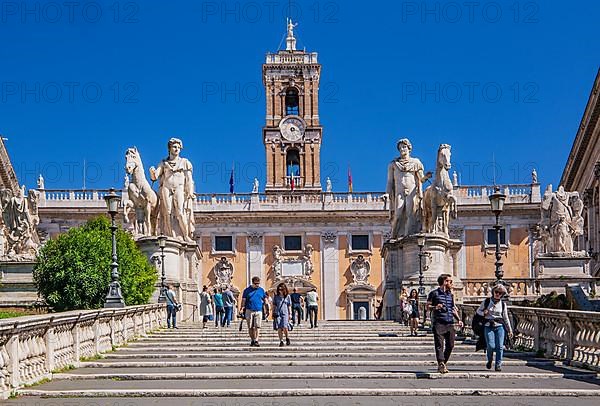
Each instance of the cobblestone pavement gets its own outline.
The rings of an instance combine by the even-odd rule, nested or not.
[[[245,331],[239,332],[236,325],[229,328],[200,328],[189,323],[177,330],[162,330],[148,335],[97,360],[82,362],[80,368],[53,375],[52,381],[19,390],[19,397],[5,401],[6,405],[65,406],[139,406],[145,405],[194,406],[286,406],[305,405],[320,406],[357,405],[454,406],[477,406],[598,405],[600,397],[600,377],[598,373],[566,366],[555,360],[535,358],[534,354],[507,352],[502,372],[486,370],[484,354],[474,352],[474,344],[459,340],[448,367],[451,373],[442,375],[438,373],[433,351],[433,337],[422,331],[418,337],[409,337],[406,327],[392,322],[366,322],[332,321],[321,323],[317,329],[298,327],[291,332],[291,346],[280,347],[276,332],[263,328],[259,347],[251,347]]]

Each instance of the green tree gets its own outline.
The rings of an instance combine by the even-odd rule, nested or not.
[[[55,311],[102,308],[110,280],[111,246],[111,233],[109,220],[103,216],[92,219],[80,227],[74,228],[56,238],[49,241],[40,250],[33,272],[34,281],[40,294]],[[120,228],[117,231],[117,247],[120,281],[124,300],[127,305],[147,304],[154,290],[157,279],[157,272],[138,248],[130,235]]]

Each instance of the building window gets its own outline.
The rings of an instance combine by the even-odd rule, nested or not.
[[[487,232],[487,245],[491,246],[495,246],[497,241],[496,236],[496,230],[494,229],[488,229]],[[504,228],[500,230],[500,244],[502,245],[506,245],[506,231]]]
[[[233,252],[233,237],[231,236],[215,236],[215,252]]]
[[[286,173],[288,177],[293,176],[300,176],[300,155],[298,150],[294,148],[295,149],[289,149],[286,154]]]
[[[285,98],[286,115],[299,115],[299,97],[298,92],[295,88],[291,88],[287,90]]]
[[[284,239],[284,249],[287,251],[301,251],[302,249],[302,237],[300,236],[285,236]]]
[[[351,248],[353,251],[360,250],[369,250],[370,248],[369,239],[369,235],[352,234],[351,239]]]

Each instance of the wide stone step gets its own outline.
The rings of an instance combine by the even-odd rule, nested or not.
[[[121,360],[107,360],[87,362],[80,363],[82,367],[102,367],[109,368],[142,367],[154,368],[159,367],[194,367],[215,366],[262,367],[270,365],[279,365],[296,366],[300,367],[317,365],[326,366],[339,365],[360,367],[369,366],[381,366],[385,365],[398,367],[415,365],[419,366],[435,366],[438,364],[431,355],[428,359],[411,360],[385,359],[354,360],[340,359],[310,360],[303,359],[283,360],[276,359],[254,360],[225,360],[221,358],[207,359],[200,361],[191,360],[187,361],[181,360],[164,360],[160,361],[150,360],[140,360],[134,359],[125,361]],[[557,361],[541,359],[537,360],[505,360],[502,364],[511,366],[520,365],[527,365],[541,367],[557,365]],[[477,365],[482,366],[485,364],[483,360],[465,359],[456,359],[451,363],[456,366]]]
[[[352,373],[388,372],[395,373],[420,373],[437,374],[437,365],[433,364],[425,366],[420,363],[416,365],[409,365],[400,367],[392,365],[372,365],[362,366],[359,371],[354,365],[314,365],[304,366],[300,369],[296,368],[291,371],[289,365],[266,365],[262,368],[241,370],[236,366],[221,366],[215,367],[208,363],[203,366],[185,367],[187,368],[166,366],[154,367],[126,367],[115,369],[100,367],[85,367],[66,372],[63,374],[81,374],[85,375],[104,374],[112,375],[154,373],[154,374],[185,373],[225,373],[272,372],[277,373],[306,372],[329,373],[327,372]],[[545,365],[541,368],[531,365],[503,365],[503,373],[510,373],[514,374],[523,373],[546,373],[569,374],[580,374],[596,376],[595,372],[568,367],[559,363],[552,365]],[[485,369],[485,361],[469,365],[460,365],[450,362],[449,368],[451,373],[499,373]]]
[[[492,386],[488,377],[467,379],[437,379],[433,385],[430,379],[398,379],[394,381],[394,387],[390,389],[388,380],[384,379],[229,379],[217,380],[213,379],[165,380],[160,381],[161,388],[157,388],[155,380],[117,380],[107,379],[79,381],[55,380],[33,389],[24,389],[19,392],[29,396],[61,397],[136,396],[259,396],[267,397],[276,396],[310,396],[314,395],[331,396],[369,395],[376,396],[396,394],[401,395],[427,396],[436,395],[464,395],[541,396],[600,396],[600,387],[595,379],[550,379],[494,379]],[[540,382],[549,381],[552,385],[541,385]]]
[[[296,372],[292,371],[278,372],[158,372],[151,373],[147,372],[111,373],[69,373],[53,374],[53,380],[85,380],[100,379],[123,380],[193,380],[197,379],[208,380],[237,379],[474,379],[478,378],[497,379],[573,379],[595,381],[600,380],[600,375],[593,373],[579,373],[571,372],[567,373],[553,372],[497,372],[487,371],[453,372],[442,374],[435,372],[396,372],[392,371],[388,372],[377,371],[371,372],[333,371],[311,372]]]
[[[285,347],[285,351],[316,352],[341,351],[391,351],[398,353],[418,351],[433,353],[433,343],[424,345],[403,345],[402,343],[392,344],[370,345],[366,344],[348,345],[329,345],[325,346],[321,345],[298,345],[297,341],[292,341],[292,345],[280,348],[278,342],[273,342],[268,345],[262,341],[260,347],[250,347],[248,342],[241,345],[219,345],[215,344],[211,345],[201,345],[185,347],[177,350],[170,346],[166,346],[124,347],[119,348],[116,353],[129,353],[133,354],[154,353],[177,353],[184,354],[188,353],[225,352],[231,351],[240,352],[252,352],[273,351],[277,350],[282,351]],[[474,348],[467,346],[457,345],[454,349],[453,353],[458,352],[474,352]],[[108,353],[103,356],[107,357],[115,353]]]

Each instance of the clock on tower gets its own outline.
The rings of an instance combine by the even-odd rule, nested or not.
[[[265,191],[270,193],[294,190],[305,192],[321,192],[320,171],[320,149],[322,137],[322,128],[319,122],[318,103],[320,72],[321,66],[317,61],[317,53],[297,50],[294,29],[297,25],[288,18],[286,45],[286,49],[273,54],[269,53],[263,66],[263,82],[266,93],[266,122],[263,128],[263,139],[265,147],[267,169]]]

